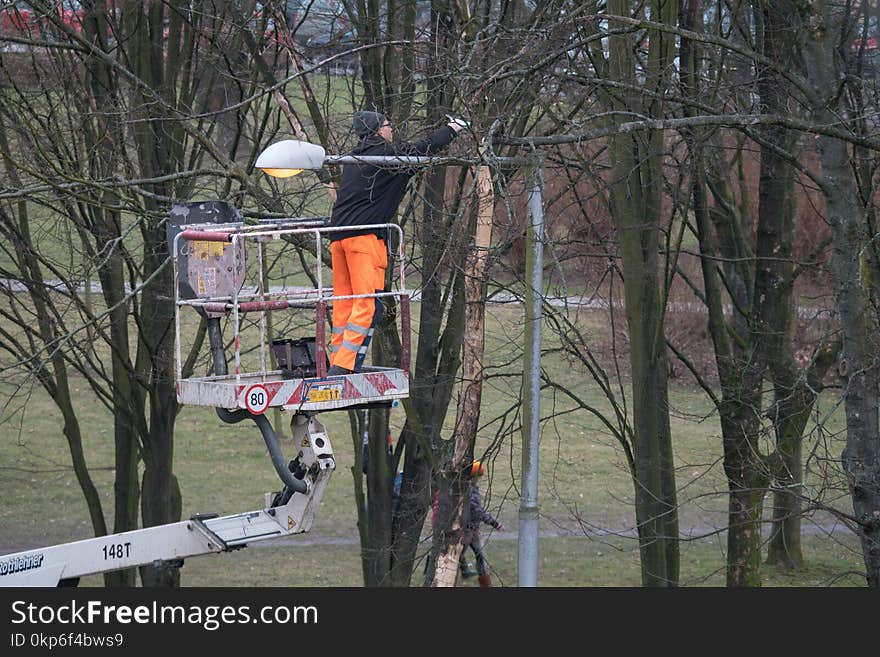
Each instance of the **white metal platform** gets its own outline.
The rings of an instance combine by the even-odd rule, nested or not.
[[[211,406],[230,409],[236,408],[262,412],[269,408],[279,408],[285,411],[329,411],[368,403],[387,402],[409,397],[409,378],[402,369],[367,366],[361,373],[339,376],[332,376],[321,378],[300,378],[284,379],[280,370],[234,375],[182,379],[177,382],[177,400],[184,405]]]

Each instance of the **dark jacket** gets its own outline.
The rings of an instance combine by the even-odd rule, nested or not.
[[[350,164],[343,167],[342,179],[331,215],[331,227],[391,223],[405,193],[409,179],[416,173],[417,169],[410,167],[381,168],[371,164]],[[415,142],[389,143],[377,135],[371,135],[361,140],[350,155],[377,156],[401,155],[407,156],[436,154],[450,144],[457,134],[451,127],[444,126],[425,139]],[[329,233],[329,238],[333,241],[371,232],[385,240],[387,229],[378,229],[374,231],[341,231]]]
[[[476,482],[472,482],[471,488],[469,516],[467,525],[465,529],[464,543],[469,543],[474,535],[479,533],[480,525],[484,523],[496,528],[499,526],[499,522],[489,513],[484,508],[481,501],[481,496],[479,488]]]
[[[484,508],[481,501],[481,495],[478,485],[472,481],[469,503],[469,510],[468,523],[465,529],[466,533],[474,530],[478,530],[481,523],[485,523],[496,528],[501,524],[489,513]],[[439,508],[439,491],[435,490],[432,500],[432,514],[431,519],[432,527],[435,523]]]

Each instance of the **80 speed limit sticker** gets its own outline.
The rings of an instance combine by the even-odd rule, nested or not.
[[[248,411],[254,414],[263,414],[269,405],[269,395],[264,385],[260,384],[255,384],[248,388],[245,393],[245,404]]]

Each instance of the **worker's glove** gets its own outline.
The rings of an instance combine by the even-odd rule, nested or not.
[[[449,120],[448,126],[452,128],[456,133],[462,130],[470,127],[470,123],[459,117],[455,117],[448,114],[446,115]]]
[[[496,524],[495,527],[497,531],[504,531],[505,528],[503,524],[499,522],[499,523]]]

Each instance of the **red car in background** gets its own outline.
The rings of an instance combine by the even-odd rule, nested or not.
[[[29,2],[16,2],[5,5],[0,11],[0,43],[4,50],[26,48],[28,44],[21,43],[16,39],[40,41],[56,41],[63,30],[58,26],[58,22],[44,12],[36,12]],[[82,29],[82,23],[83,11],[78,2],[58,2],[53,7],[53,12],[63,24],[73,31],[79,33]],[[14,37],[17,41],[8,41],[8,37]]]

